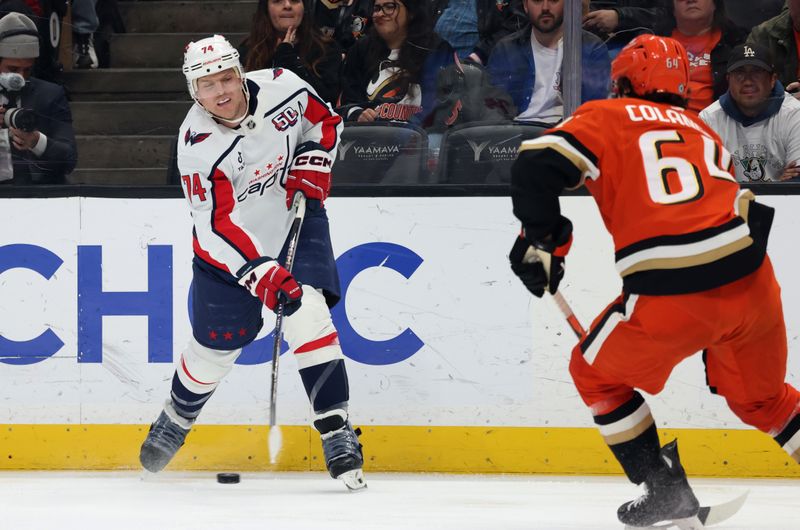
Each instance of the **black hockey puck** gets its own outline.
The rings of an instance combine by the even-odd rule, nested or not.
[[[235,484],[240,482],[240,475],[237,473],[219,473],[215,476],[217,477],[217,482],[223,484]]]

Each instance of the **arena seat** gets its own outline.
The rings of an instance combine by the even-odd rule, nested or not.
[[[427,183],[426,165],[428,153],[428,140],[425,131],[418,127],[404,123],[384,122],[348,123],[344,127],[336,161],[332,168],[334,184],[407,184]]]
[[[539,137],[546,127],[540,125],[504,122],[477,122],[457,126],[447,131],[442,140],[436,180],[440,183],[476,184],[493,184],[510,182],[510,169],[516,157],[519,146],[523,140]]]

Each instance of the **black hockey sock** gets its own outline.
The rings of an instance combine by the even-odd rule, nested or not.
[[[797,463],[800,463],[800,412],[794,416],[794,417],[778,435],[773,438]]]
[[[660,444],[655,424],[651,424],[642,434],[632,440],[618,444],[609,446],[612,452],[620,463],[630,481],[636,484],[642,483],[650,472],[661,464],[659,458]]]
[[[618,460],[630,481],[636,484],[642,483],[651,470],[661,465],[659,458],[660,444],[655,423],[641,394],[635,392],[632,398],[627,402],[608,413],[594,417],[595,422],[604,434],[606,442],[614,455]]]
[[[202,408],[213,393],[213,391],[203,394],[197,394],[190,391],[184,386],[176,372],[173,377],[172,382],[171,396],[173,407],[178,414],[186,419],[193,420],[197,418]]]
[[[299,370],[308,397],[314,411],[321,411],[328,410],[342,403],[346,403],[349,399],[349,388],[345,365],[343,359],[339,359]]]

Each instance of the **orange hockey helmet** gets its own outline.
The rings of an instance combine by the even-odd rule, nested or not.
[[[685,49],[679,42],[671,38],[647,34],[638,36],[622,49],[611,65],[612,91],[620,97],[622,89],[619,82],[620,78],[627,78],[630,82],[633,93],[639,97],[652,93],[663,93],[677,95],[682,98],[688,98],[689,64]]]

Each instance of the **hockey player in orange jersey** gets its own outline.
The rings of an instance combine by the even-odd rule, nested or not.
[[[685,111],[688,81],[687,52],[674,40],[645,34],[626,46],[612,64],[613,99],[584,103],[569,119],[535,139],[524,142],[512,170],[512,207],[523,228],[510,254],[511,267],[533,294],[555,293],[564,272],[564,260],[572,240],[572,224],[560,214],[559,192],[585,186],[597,203],[604,222],[614,241],[616,267],[623,280],[623,292],[594,321],[572,353],[569,372],[607,444],[632,482],[645,485],[645,495],[618,508],[619,521],[633,527],[646,527],[665,520],[685,528],[702,528],[699,505],[678,458],[676,441],[661,447],[652,415],[638,388],[654,395],[662,390],[671,370],[682,360],[702,350],[710,391],[722,395],[738,418],[773,437],[794,459],[800,462],[800,393],[786,382],[787,342],[779,290],[765,247],[774,210],[755,202],[751,192],[740,189],[731,172],[731,158],[717,135],[691,111]]]

